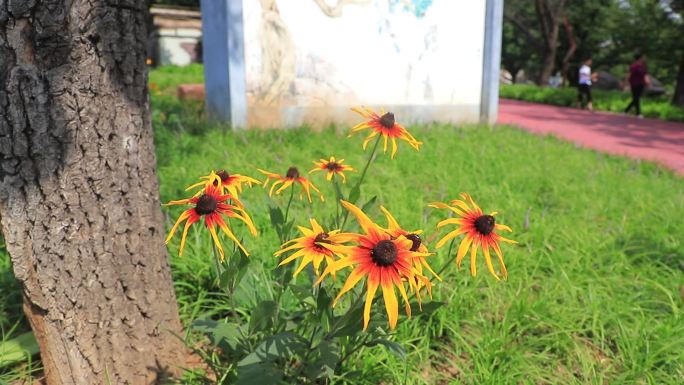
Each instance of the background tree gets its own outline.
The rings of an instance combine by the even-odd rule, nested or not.
[[[25,313],[39,343],[47,384],[151,384],[180,364],[184,353],[183,343],[172,334],[181,330],[165,247],[148,102],[145,60],[148,15],[146,2],[118,0],[61,1],[0,1],[0,213],[2,229],[15,275],[23,287]]]
[[[542,39],[541,51],[542,65],[538,80],[540,85],[547,85],[555,67],[556,57],[558,45],[559,32],[564,13],[566,0],[535,0],[535,9],[539,25]]]
[[[510,0],[505,3],[504,14],[504,20],[517,30],[524,38],[525,44],[536,49],[538,53],[539,64],[536,71],[538,84],[547,85],[556,65],[556,57],[558,49],[559,30],[564,12],[566,0],[535,0],[534,4],[524,0]],[[509,60],[503,52],[502,54],[504,62]]]
[[[518,18],[521,16],[512,16],[505,12],[502,35],[502,52],[501,57],[502,65],[512,76],[512,80],[515,84],[519,81],[518,76],[520,70],[525,70],[527,76],[538,71],[538,59],[539,43],[537,39],[530,30],[521,33],[514,23],[516,23],[509,18],[513,17]]]
[[[684,69],[680,70],[684,55],[684,22],[682,0],[584,0],[569,2],[508,0],[505,4],[504,17],[502,64],[510,71],[509,67],[522,68],[529,73],[533,73],[540,84],[545,84],[546,73],[551,74],[555,68],[566,68],[571,82],[576,81],[576,71],[581,61],[591,56],[594,60],[594,69],[609,72],[623,79],[635,53],[642,52],[646,54],[650,73],[666,85],[675,85],[675,99],[679,101],[684,92]],[[571,40],[567,33],[571,29],[576,43],[575,51],[571,58],[564,57],[570,50]],[[556,53],[551,55],[555,33],[554,22],[561,22],[556,41]],[[567,17],[570,29],[563,27],[562,20]],[[548,59],[553,56],[554,64],[550,67]],[[560,20],[551,16],[560,12]]]
[[[675,89],[672,101],[672,104],[677,105],[684,108],[684,44],[679,44],[680,58],[678,73],[677,73]],[[684,37],[684,0],[674,0],[669,3],[669,5],[673,13],[674,13],[673,18],[679,21],[679,31],[682,37],[681,42]]]

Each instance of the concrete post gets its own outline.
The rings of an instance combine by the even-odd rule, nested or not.
[[[480,109],[480,123],[491,125],[496,122],[498,111],[499,87],[501,53],[502,39],[502,28],[504,0],[486,0],[485,23],[485,36],[483,56],[483,68],[482,87]]]
[[[202,28],[202,54],[204,66],[205,82],[205,102],[209,119],[228,123],[234,128],[247,128],[247,109],[245,71],[243,23],[242,0],[201,0]]]

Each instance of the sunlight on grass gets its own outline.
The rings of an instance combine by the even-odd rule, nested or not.
[[[368,176],[364,197],[376,196],[407,229],[424,228],[429,247],[443,234],[433,231],[441,213],[427,207],[427,202],[456,198],[459,192],[467,191],[487,210],[499,210],[498,220],[512,227],[520,245],[505,249],[509,280],[501,283],[484,273],[475,278],[453,266],[435,288],[435,297],[448,303],[440,311],[424,317],[416,308],[412,320],[400,319],[396,339],[408,350],[407,362],[402,362],[380,347],[366,348],[336,383],[387,384],[408,384],[599,384],[609,383],[678,384],[684,376],[684,242],[684,180],[653,164],[629,160],[580,149],[550,137],[533,136],[509,127],[449,126],[435,125],[410,128],[417,138],[425,143],[420,152],[401,146],[395,160],[381,154]],[[179,102],[174,96],[176,83],[201,81],[201,66],[186,72],[168,69],[153,72],[149,78],[160,87],[153,99],[153,116],[162,202],[188,195],[183,188],[211,170],[221,168],[260,178],[257,167],[284,173],[291,164],[305,171],[313,167],[312,160],[334,155],[359,169],[366,154],[361,148],[361,138],[346,139],[347,127],[331,128],[316,134],[304,129],[229,132],[219,125],[206,123],[200,103]],[[220,317],[229,311],[230,299],[216,292],[210,241],[194,228],[189,234],[184,257],[177,257],[178,239],[174,239],[169,247],[181,318],[185,325],[201,316]],[[240,195],[262,234],[259,238],[243,237],[254,263],[232,299],[242,313],[246,304],[273,296],[267,275],[277,264],[278,239],[269,228],[267,191],[257,186]],[[29,330],[21,316],[20,289],[12,277],[8,254],[0,245],[0,323],[5,341]],[[325,222],[334,210],[332,186],[316,173],[309,176],[328,198],[326,203],[295,200],[296,223],[303,224],[313,215]],[[0,383],[22,378],[35,369],[35,363],[0,368]],[[164,209],[167,229],[182,209]],[[433,267],[452,259],[442,248],[434,258]],[[368,213],[384,225],[377,205]],[[297,284],[308,285],[306,277],[299,276]],[[189,336],[190,344],[199,343],[198,336]],[[351,184],[359,175],[348,173]],[[188,377],[184,384],[200,383]],[[215,358],[215,365],[230,365]],[[245,235],[245,229],[237,225],[235,229]]]
[[[460,191],[470,191],[487,210],[500,210],[500,220],[514,228],[513,238],[521,242],[520,247],[506,250],[510,280],[498,283],[485,274],[472,279],[465,270],[452,269],[436,289],[438,298],[448,298],[447,308],[427,319],[416,312],[413,321],[400,322],[396,341],[407,341],[410,384],[432,384],[442,380],[463,383],[586,383],[617,382],[676,383],[683,371],[684,325],[681,321],[682,243],[678,235],[684,232],[684,181],[655,166],[583,150],[548,137],[535,137],[510,128],[429,126],[411,130],[426,143],[419,153],[402,147],[395,161],[380,155],[364,192],[367,197],[378,195],[379,203],[390,209],[407,228],[434,229],[439,213],[426,207],[427,202],[455,198]],[[158,159],[163,201],[183,195],[183,187],[211,169],[224,168],[257,177],[256,167],[283,171],[291,165],[305,169],[315,159],[331,155],[345,158],[350,165],[360,166],[365,154],[360,148],[360,139],[346,139],[345,130],[328,130],[317,135],[301,129],[282,131],[225,133],[217,130],[197,136],[157,126]],[[172,257],[181,306],[186,322],[200,313],[221,313],[227,299],[211,296],[211,262],[209,244],[205,238],[190,239],[188,257]],[[259,263],[252,265],[252,276],[235,296],[238,303],[269,297],[269,288],[257,289],[266,271],[277,266],[273,254],[279,243],[271,231],[258,238],[244,241]],[[403,380],[405,365],[379,348],[370,349],[353,365],[368,374],[363,383],[396,382]],[[242,196],[259,229],[271,226],[267,214],[268,196],[257,186]],[[297,223],[304,223],[311,216],[324,219],[334,206],[317,202],[310,206],[303,201],[296,203]],[[320,177],[312,180],[332,199],[332,187]],[[433,246],[438,235],[429,230],[426,236]],[[384,375],[378,378],[377,365],[385,366]],[[382,218],[377,207],[370,214],[376,219]],[[171,254],[175,256],[177,244],[170,245]],[[441,250],[436,259],[448,258]]]

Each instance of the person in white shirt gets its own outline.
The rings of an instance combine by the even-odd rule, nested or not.
[[[591,111],[593,111],[592,99],[591,90],[592,81],[596,81],[597,77],[597,74],[591,72],[592,59],[588,57],[583,63],[579,70],[578,91],[577,108],[583,108],[586,103],[586,108]]]

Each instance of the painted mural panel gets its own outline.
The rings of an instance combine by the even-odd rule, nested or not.
[[[332,121],[344,122],[354,118],[347,110],[356,105],[385,106],[403,114],[405,121],[477,121],[480,101],[485,13],[485,1],[427,0],[243,0],[246,75],[249,125],[265,127],[307,123],[316,126]]]

